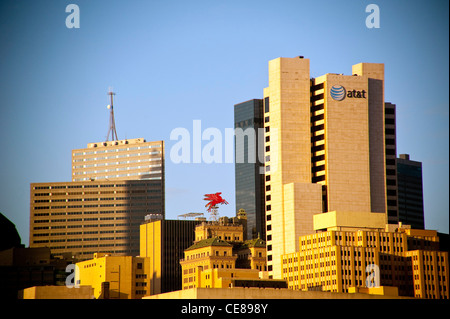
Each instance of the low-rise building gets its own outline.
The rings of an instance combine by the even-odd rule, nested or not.
[[[93,290],[93,294],[96,299],[139,299],[146,295],[149,295],[150,284],[149,277],[149,268],[150,258],[146,257],[118,256],[112,256],[102,253],[95,253],[93,259],[87,260],[76,264],[75,279],[75,285],[80,286],[92,286]]]
[[[288,283],[289,288],[295,290],[315,290],[335,292],[353,292],[357,289],[386,286],[391,287],[397,287],[399,296],[408,296],[420,298],[449,299],[449,275],[448,252],[439,251],[439,238],[436,231],[430,230],[415,230],[403,225],[385,225],[384,229],[380,228],[380,223],[375,216],[367,214],[365,221],[359,228],[354,219],[350,225],[338,212],[334,212],[328,216],[318,216],[315,221],[315,226],[319,232],[309,235],[299,237],[299,252],[282,255],[283,277]],[[367,222],[372,219],[373,223]]]
[[[76,259],[68,253],[57,257],[51,254],[50,249],[45,247],[37,248],[13,247],[0,252],[0,298],[5,299],[13,299],[22,298],[21,291],[26,288],[34,286],[45,286],[49,285],[60,286],[65,286],[67,274],[66,269],[67,265],[75,263]]]
[[[183,258],[185,249],[192,245],[195,237],[195,226],[201,223],[201,221],[193,220],[167,220],[159,218],[159,215],[148,215],[145,222],[140,225],[140,257],[150,257],[149,280],[150,284],[149,291],[151,295],[173,291],[181,289],[182,275],[182,271],[179,261]]]
[[[82,286],[75,288],[70,288],[66,286],[33,286],[23,290],[22,297],[24,299],[94,299],[93,288],[90,286]]]
[[[285,280],[268,280],[264,274],[267,270],[266,263],[266,248],[265,241],[259,238],[244,241],[246,215],[244,210],[240,210],[235,218],[220,218],[218,222],[204,222],[196,226],[195,233],[196,241],[184,251],[184,258],[180,260],[182,271],[182,289],[189,289],[198,287],[211,288],[224,288],[237,287],[282,288],[287,287]]]
[[[267,288],[269,289],[250,288],[236,287],[232,289],[226,288],[195,288],[177,291],[144,297],[143,299],[219,299],[240,300],[251,299],[255,300],[270,299],[310,299],[323,300],[330,299],[334,300],[339,299],[353,300],[368,299],[372,300],[389,299],[412,299],[409,297],[391,295],[389,291],[385,291],[385,295],[378,294],[379,291],[359,291],[352,293],[329,292],[317,291],[298,291],[289,289]]]

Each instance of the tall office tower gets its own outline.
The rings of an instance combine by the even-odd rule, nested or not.
[[[391,103],[385,102],[385,143],[386,147],[385,151],[386,161],[386,184],[387,206],[387,211],[388,223],[395,224],[399,221],[398,209],[397,186],[397,166],[396,143],[396,105]]]
[[[269,87],[264,89],[264,113],[266,165],[265,185],[266,203],[266,231],[267,261],[269,276],[281,280],[281,255],[290,252],[296,251],[298,238],[305,231],[309,232],[312,228],[312,214],[322,213],[322,184],[312,183],[312,162],[310,100],[310,88],[309,59],[292,59],[278,58],[269,62]]]
[[[413,228],[420,229],[425,229],[424,216],[423,196],[422,175],[422,164],[421,162],[410,160],[409,154],[400,154],[399,158],[397,158],[397,166],[398,198],[399,220],[404,223],[409,225]]]
[[[384,90],[384,64],[362,63],[352,66],[352,75],[328,74],[311,79],[309,69],[309,60],[300,56],[295,58],[279,58],[269,61],[269,86],[264,89],[264,125],[265,129],[266,173],[265,179],[266,233],[269,275],[278,278],[282,278],[281,255],[298,250],[298,236],[313,233],[313,215],[325,212],[337,211],[344,212],[370,212],[384,214],[387,222],[385,113]]]
[[[257,238],[259,233],[261,238],[265,238],[264,179],[264,162],[259,155],[261,151],[258,136],[259,133],[263,134],[263,101],[260,99],[254,99],[234,105],[234,115],[235,129],[242,129],[242,133],[236,133],[235,147],[236,161],[235,165],[236,201],[236,212],[243,208],[247,214],[247,238]],[[259,137],[263,139],[264,135]]]
[[[196,225],[201,224],[202,220],[162,220],[160,215],[148,215],[146,221],[140,225],[140,257],[150,257],[149,280],[150,283],[149,294],[153,295],[182,289],[182,273],[181,266],[179,262],[184,256],[184,250],[191,246],[195,238],[195,229]]]
[[[139,252],[139,226],[147,214],[158,214],[164,217],[165,213],[164,152],[164,141],[147,142],[142,138],[122,140],[88,144],[88,148],[72,150],[72,182],[44,183],[31,183],[30,188],[30,247],[50,247],[53,254],[72,253],[82,260],[92,258],[94,253],[103,252],[118,255],[127,255],[136,256]]]
[[[137,256],[139,252],[139,227],[147,214],[156,214],[164,217],[164,191],[161,180],[124,180],[106,181],[99,181],[36,183],[30,184],[30,247],[49,247],[53,255],[62,255],[69,252],[79,260],[92,259],[95,252],[108,253],[117,256]]]

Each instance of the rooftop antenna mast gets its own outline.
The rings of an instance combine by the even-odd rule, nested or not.
[[[108,133],[106,139],[106,141],[108,141],[110,133],[111,133],[111,139],[117,141],[118,139],[115,124],[113,108],[113,95],[115,95],[114,91],[113,93],[111,86],[107,94],[110,95],[110,105],[107,106],[108,109],[110,109],[110,120]]]

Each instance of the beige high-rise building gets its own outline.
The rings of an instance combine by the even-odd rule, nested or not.
[[[264,89],[265,165],[266,236],[268,260],[268,269],[272,278],[282,278],[281,255],[298,251],[298,237],[313,233],[313,215],[330,211],[357,212],[371,212],[384,215],[387,223],[386,168],[386,147],[385,126],[385,111],[384,90],[384,65],[376,63],[361,63],[353,66],[351,75],[335,74],[330,73],[311,79],[309,61],[301,56],[294,58],[279,58],[269,61],[269,86]],[[388,222],[397,222],[396,211],[395,216]]]
[[[147,142],[142,138],[88,144],[88,148],[72,150],[72,182],[31,183],[30,188],[30,247],[49,247],[54,255],[69,253],[82,260],[93,258],[94,253],[106,253],[118,256],[137,256],[139,252],[139,227],[146,215],[152,214],[164,217],[165,213],[164,152],[164,141]]]

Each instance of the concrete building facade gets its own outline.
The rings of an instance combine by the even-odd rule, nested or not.
[[[54,255],[58,255],[71,252],[79,260],[91,259],[96,252],[102,252],[111,254],[135,256],[139,254],[139,227],[147,214],[156,214],[164,216],[163,187],[160,180],[124,181],[97,181],[45,183],[31,183],[30,188],[30,247],[49,247]]]

